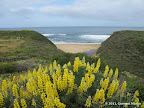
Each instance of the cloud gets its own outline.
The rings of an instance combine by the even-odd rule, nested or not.
[[[49,16],[56,16],[77,18],[92,19],[100,20],[104,19],[111,20],[125,20],[126,18],[133,19],[132,17],[135,17],[134,13],[135,14],[139,13],[139,11],[144,10],[143,5],[144,7],[144,1],[140,0],[120,0],[122,1],[116,0],[110,0],[112,1],[104,0],[85,0],[77,0],[73,5],[61,6],[48,6],[42,7],[37,10],[39,10],[45,13]],[[140,16],[144,16],[141,14],[137,15]]]
[[[82,25],[87,24],[85,25],[94,24],[109,24],[107,25],[114,24],[131,24],[142,25],[141,21],[142,22],[144,22],[144,12],[143,14],[144,8],[144,0],[73,0],[73,2],[72,3],[64,4],[67,0],[0,0],[0,17],[6,15],[4,16],[9,16],[18,20],[21,18],[24,18],[20,20],[25,20],[29,19],[30,23],[34,24],[34,23],[41,24],[39,23],[48,24],[46,25],[53,24],[50,22],[52,22],[56,23],[52,25],[56,25],[58,24],[62,25],[62,23],[59,23],[54,20],[57,20],[60,22],[66,22],[66,24],[70,24],[71,25],[75,23],[78,24]],[[8,17],[5,19],[10,20]],[[3,19],[3,21],[7,21],[5,20]],[[32,21],[36,21],[34,22],[32,23]],[[46,20],[48,19],[49,21]],[[46,23],[43,22],[48,22]]]

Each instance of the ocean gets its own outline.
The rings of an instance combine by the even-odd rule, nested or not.
[[[54,43],[57,44],[74,43],[88,43],[86,44],[96,43],[98,44],[103,42],[104,41],[108,38],[109,38],[112,33],[116,31],[125,30],[129,30],[144,31],[144,27],[29,27],[27,28],[0,28],[0,30],[34,30],[40,33],[46,37]]]

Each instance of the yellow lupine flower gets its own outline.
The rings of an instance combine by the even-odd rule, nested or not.
[[[25,96],[25,92],[23,86],[21,86],[20,91],[20,97],[24,97]]]
[[[114,79],[112,82],[112,84],[111,82],[109,89],[108,87],[108,92],[107,96],[108,98],[111,97],[112,97],[112,96],[115,91],[115,87],[116,83]]]
[[[97,66],[95,66],[99,68],[100,66],[101,61],[100,63],[100,61],[100,57],[97,62]]]
[[[100,67],[96,66],[93,71],[93,73],[97,73],[99,69],[99,68]]]
[[[103,74],[103,77],[107,77],[109,69],[108,65],[106,65],[105,70]]]
[[[15,83],[12,88],[13,96],[18,97],[19,97],[18,91],[18,87]]]
[[[36,103],[34,97],[32,100],[32,106],[35,106],[35,108],[37,104]]]
[[[107,77],[109,69],[108,65],[106,65],[105,70],[103,74],[103,77]]]
[[[136,98],[134,102],[134,103],[138,103],[139,102],[139,98]]]
[[[37,96],[37,91],[35,87],[33,85],[33,88],[32,92],[33,90],[33,95],[36,96]]]
[[[16,98],[15,100],[14,98],[14,108],[20,108],[19,103]]]
[[[58,76],[57,84],[58,90],[62,91],[61,84],[62,80],[61,75],[59,78]]]
[[[20,75],[19,82],[21,83],[25,83],[26,79],[23,75]]]
[[[13,76],[13,81],[12,81],[14,85],[16,82],[16,76]]]
[[[4,97],[3,96],[1,92],[0,94],[0,107],[3,106]]]
[[[89,96],[86,101],[85,105],[86,107],[90,107],[91,105],[91,96]]]
[[[141,108],[144,108],[144,101],[141,106]]]
[[[108,77],[103,81],[102,88],[104,88],[104,90],[106,90],[108,86],[109,82],[109,77]]]
[[[43,84],[42,80],[40,76],[38,76],[38,88],[41,90],[43,90]]]
[[[53,68],[56,69],[57,67],[57,63],[55,59],[53,63]]]
[[[91,66],[91,70],[93,71],[95,67],[95,66],[94,62]]]
[[[46,65],[44,72],[44,73],[48,72],[48,69]]]
[[[124,81],[121,88],[121,89],[122,94],[125,90],[127,85],[126,81]]]
[[[56,97],[54,101],[56,107],[59,108],[65,108],[67,106],[65,104],[61,103],[59,99]]]
[[[68,78],[69,87],[67,92],[66,95],[67,95],[73,92],[74,86],[74,76],[72,71],[70,71]]]
[[[67,69],[67,64],[64,64],[62,68],[65,69]]]
[[[52,64],[50,64],[49,69],[51,72],[53,68],[52,65]]]
[[[7,89],[7,84],[6,80],[3,80],[2,83],[2,95],[3,93],[4,97],[7,97],[8,96]]]
[[[102,89],[101,88],[99,92],[100,96],[100,102],[102,105],[105,101],[105,91]]]
[[[87,87],[88,88],[86,83],[84,77],[82,77],[81,83],[77,91],[79,91],[77,92],[81,94],[79,95],[82,95],[82,93],[87,91]]]
[[[71,66],[71,62],[69,61],[67,65],[67,66]]]
[[[26,84],[26,88],[29,93],[32,93],[32,85],[31,87],[30,82],[27,82]]]
[[[44,93],[41,94],[41,98],[43,102],[44,104],[45,102],[45,100],[46,94]]]
[[[84,70],[88,70],[90,66],[89,62],[87,62],[86,69]]]
[[[137,96],[139,96],[139,92],[140,91],[136,90],[134,95]]]
[[[92,74],[92,70],[90,65],[88,68],[88,74],[91,75]]]
[[[99,92],[100,92],[98,88],[97,90],[93,100],[93,103],[95,103],[99,101],[100,96]]]
[[[134,103],[139,103],[139,98],[136,98],[134,101]],[[139,105],[136,106],[139,107]]]
[[[83,57],[82,61],[83,67],[85,63],[85,57]]]
[[[54,103],[54,99],[50,97],[46,97],[48,98],[45,98],[44,108],[54,108],[55,104]]]
[[[34,68],[33,73],[33,75],[34,79],[38,80],[38,76],[36,70]]]
[[[58,77],[61,76],[62,72],[61,74],[61,70],[59,66],[58,67],[56,70],[56,74]]]
[[[59,96],[57,90],[56,84],[54,82],[53,87],[53,91],[54,97],[58,97],[59,99]]]
[[[87,72],[85,75],[85,81],[88,82],[89,80],[89,74]]]
[[[101,87],[102,86],[104,81],[103,82],[103,78],[101,78],[100,83]]]
[[[78,61],[74,61],[73,70],[74,72],[78,72]]]
[[[25,99],[21,99],[21,104],[22,108],[27,108],[27,105]]]
[[[54,83],[58,82],[57,81],[57,77],[55,73],[54,72],[52,76],[53,82]]]
[[[68,74],[68,69],[64,69],[63,82],[64,86],[63,84],[64,89],[63,87],[64,90],[67,86],[68,84],[68,76],[69,72]]]
[[[118,88],[119,86],[119,82],[116,78],[115,83],[116,81],[115,85],[115,88],[114,93]]]
[[[92,86],[92,82],[93,83],[95,79],[95,75],[93,74],[92,73],[89,79],[89,83],[88,81],[89,85],[88,88]]]
[[[116,68],[114,76],[114,79],[117,79],[118,77],[118,69]]]
[[[109,78],[111,78],[113,74],[113,70],[111,68],[110,71],[108,75]]]

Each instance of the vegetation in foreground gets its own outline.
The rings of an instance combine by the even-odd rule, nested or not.
[[[53,55],[58,54],[60,54],[65,53],[58,49],[57,49],[55,45],[49,40],[45,37],[39,33],[34,31],[28,30],[23,30],[19,31],[0,31],[0,74],[18,72],[27,71],[28,69],[37,68],[38,68],[39,64],[45,64],[45,65],[49,63]]]
[[[118,107],[118,102],[123,103],[129,103],[132,105],[121,105],[121,107],[139,107],[144,108],[144,104],[137,89],[133,94],[127,88],[127,82],[119,79],[118,74],[118,68],[114,71],[107,66],[105,68],[104,72],[99,70],[101,64],[100,59],[96,63],[90,64],[89,62],[85,63],[85,57],[81,60],[77,56],[73,64],[73,65],[69,62],[61,67],[55,60],[49,67],[45,67],[45,69],[40,65],[38,70],[34,69],[31,73],[29,70],[27,74],[19,74],[18,76],[8,77],[10,78],[1,79],[0,87],[0,106],[3,107],[25,108],[29,107],[34,108],[51,108],[55,107],[60,108],[76,108],[89,107],[93,108],[106,107]],[[142,102],[142,105],[137,104]]]
[[[131,73],[142,78],[144,78],[144,43],[144,31],[117,31],[119,32],[114,32],[107,40],[103,42],[101,46],[98,50],[97,53],[102,60],[102,62],[106,63],[107,64],[111,67],[118,67],[120,71],[126,71]],[[144,81],[143,84],[144,86]]]

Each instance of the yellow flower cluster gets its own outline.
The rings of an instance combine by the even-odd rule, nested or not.
[[[12,88],[13,96],[17,97],[18,99],[19,96],[18,91],[18,87],[15,83]]]
[[[88,72],[86,75],[85,73],[85,80],[88,88],[90,88],[91,87],[93,82],[94,82],[95,78],[95,76],[96,75],[92,74],[89,76]]]
[[[85,79],[86,78],[82,77],[81,83],[78,89],[78,94],[79,92],[81,96],[83,92],[86,92],[88,87],[87,86],[86,81],[85,83]]]
[[[86,101],[85,105],[86,107],[90,107],[91,105],[91,96],[89,96]]]
[[[114,76],[114,79],[117,79],[118,77],[118,69],[116,68]]]
[[[75,78],[72,71],[71,70],[68,76],[68,81],[69,85],[67,93],[67,95],[73,92],[74,86],[74,80]]]
[[[103,74],[103,77],[107,77],[109,69],[108,65],[106,65],[105,70]]]
[[[67,64],[67,66],[71,66],[71,62],[69,61]]]
[[[7,97],[8,93],[7,92],[7,84],[6,80],[3,80],[2,83],[2,95],[3,93],[4,97]]]
[[[109,78],[111,78],[113,74],[113,70],[111,68],[110,71],[108,75]]]
[[[138,99],[139,93],[139,92],[140,91],[136,90],[133,97],[134,103],[139,103],[139,97]],[[139,107],[139,105],[136,106]]]
[[[110,97],[112,97],[113,93],[118,89],[119,85],[119,83],[117,79],[115,80],[113,80],[108,89],[108,93],[107,95],[108,99]]]
[[[121,87],[121,97],[125,96],[124,95],[124,92],[126,89],[127,84],[126,81],[124,81]]]
[[[25,99],[21,99],[21,104],[22,108],[26,108],[27,106]]]
[[[76,90],[76,95],[78,94],[81,96],[86,96],[85,94],[89,93],[89,91],[92,86],[95,82],[93,81],[99,81],[99,78],[97,77],[99,69],[101,63],[99,59],[96,65],[94,63],[92,64],[88,63],[90,62],[85,63],[85,56],[81,61],[78,56],[77,58],[76,56],[74,63],[73,68],[72,70],[71,62],[65,63],[62,68],[56,61],[55,61],[49,65],[49,67],[44,68],[40,65],[38,70],[35,69],[31,72],[29,69],[28,73],[19,75],[20,76],[14,76],[10,79],[11,78],[1,80],[0,89],[0,107],[4,105],[3,103],[8,97],[12,97],[11,100],[13,104],[14,108],[24,108],[29,107],[30,103],[32,107],[37,107],[38,104],[36,98],[40,97],[42,103],[40,103],[43,108],[55,108],[53,107],[61,108],[65,108],[66,106],[65,104],[61,102],[60,97],[61,99],[61,94],[70,96],[69,94],[75,93]],[[113,74],[113,70],[109,69],[108,65],[107,65],[103,74],[99,73],[102,77],[102,74],[104,78],[101,78],[100,83],[100,88],[96,90],[96,92],[94,96],[88,96],[88,97],[85,102],[85,106],[91,108],[92,104],[103,105],[106,99],[108,100],[110,98],[115,94],[116,94],[116,91],[121,91],[122,95],[125,92],[127,84],[125,80],[119,90],[119,81],[117,80],[118,76],[118,69],[116,69],[114,76]],[[136,91],[134,97],[134,102],[139,102],[138,95],[139,97],[139,93],[140,92]],[[78,78],[76,75],[81,75],[81,81],[79,85],[75,84],[76,83]],[[84,74],[79,72],[80,67],[82,67],[84,71]]]
[[[141,108],[144,108],[144,101],[141,106]]]
[[[3,106],[4,97],[3,96],[1,92],[0,94],[0,107]]]
[[[16,98],[14,101],[14,108],[20,108],[19,102],[18,102]]]
[[[121,89],[122,94],[125,90],[127,85],[126,81],[124,81],[121,88]]]
[[[102,83],[101,87],[102,87],[103,90],[104,88],[105,92],[107,88],[109,83],[109,77],[107,77]]]
[[[100,89],[97,89],[96,93],[93,99],[93,102],[94,104],[98,102],[98,103],[103,104],[105,101],[105,91],[102,89],[98,90]]]

